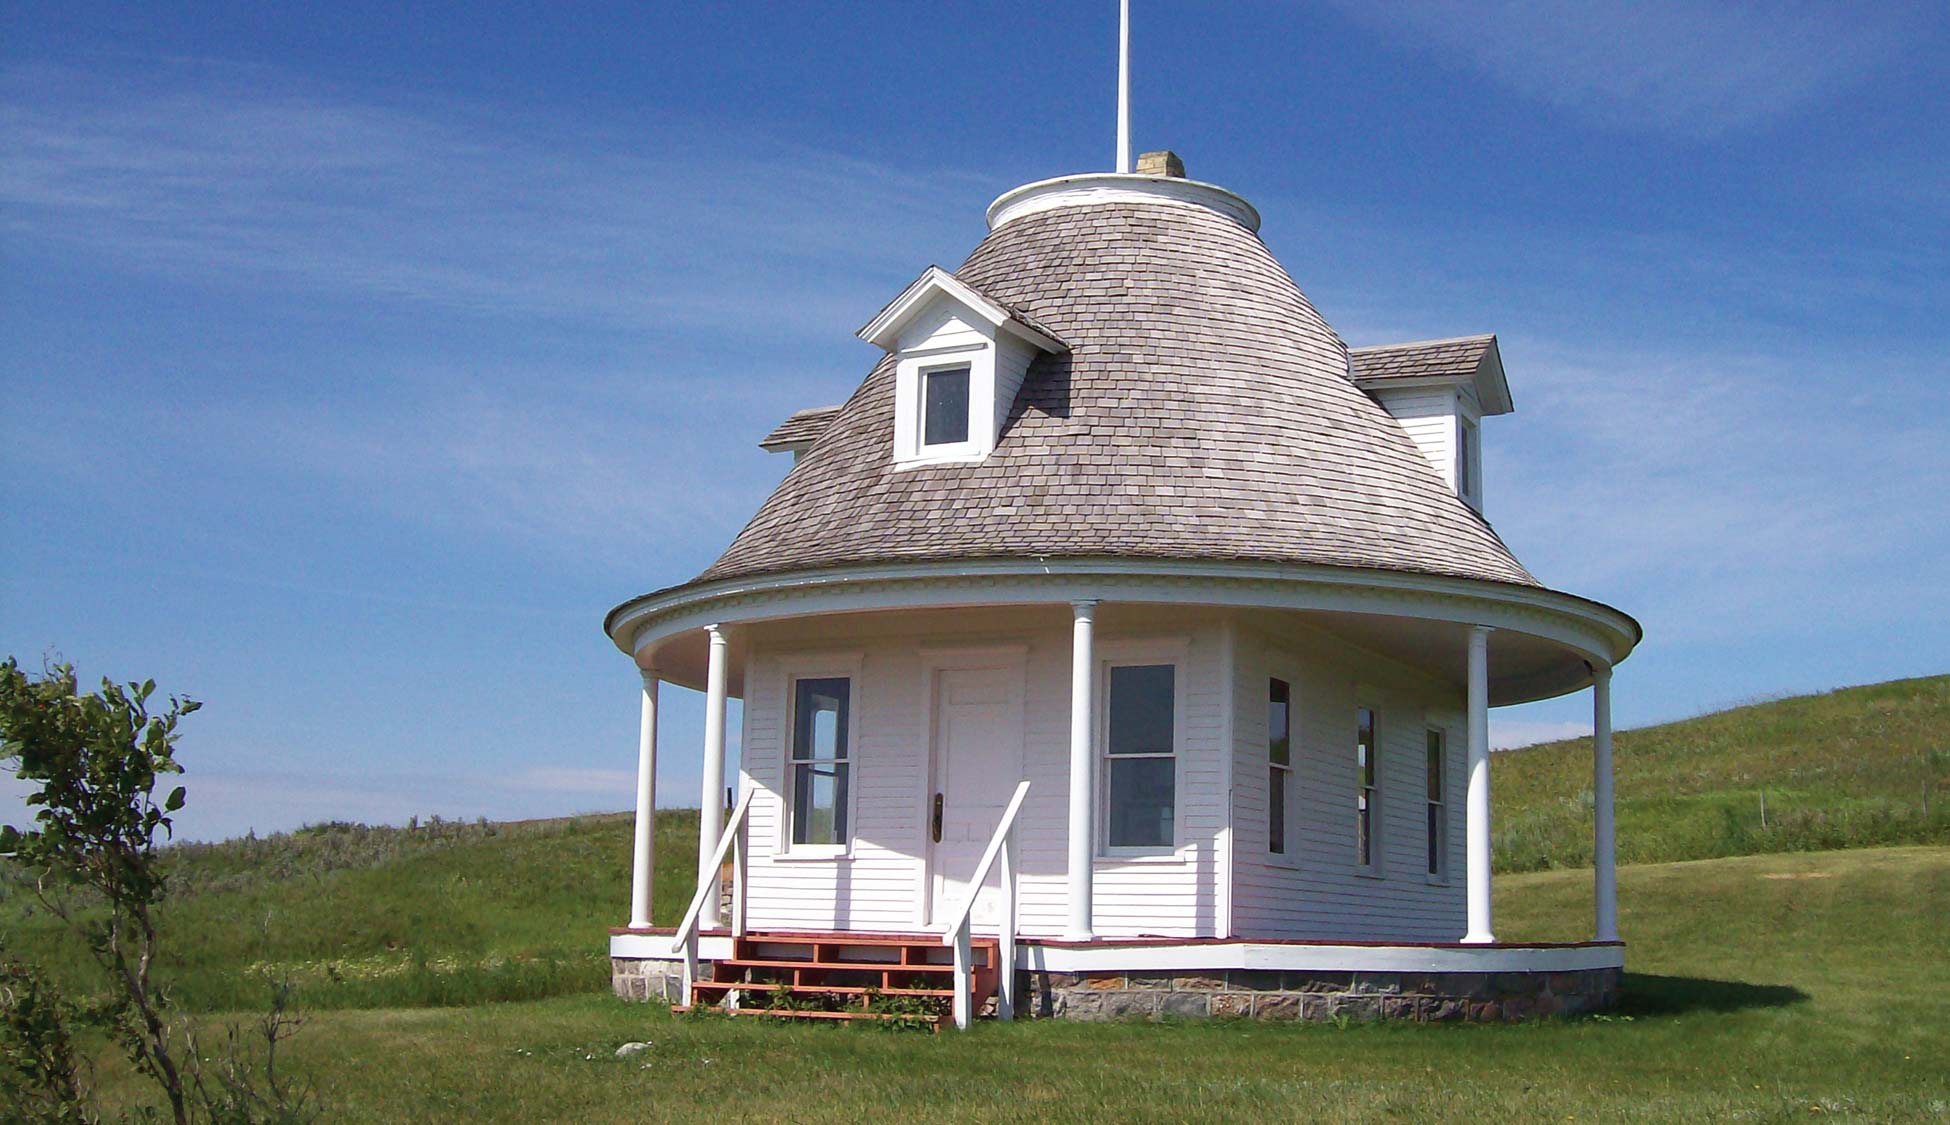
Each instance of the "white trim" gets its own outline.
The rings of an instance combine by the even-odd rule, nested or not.
[[[783,696],[778,713],[781,717],[779,784],[777,794],[782,806],[777,821],[776,844],[771,859],[780,863],[851,860],[857,833],[857,808],[861,774],[859,719],[863,712],[863,659],[856,653],[798,654],[779,657],[779,676]],[[796,684],[803,679],[842,678],[848,680],[847,776],[846,807],[847,828],[844,844],[796,844],[792,843],[795,764],[793,745],[796,729]]]
[[[666,962],[674,967],[682,965],[682,956],[671,953],[672,933],[667,930],[661,933],[631,933],[611,934],[609,938],[609,956],[617,958]],[[734,951],[732,937],[727,933],[700,934],[698,941],[699,960],[717,960],[731,957]]]
[[[1499,945],[1487,946],[1386,946],[1234,942],[1175,945],[1167,943],[1077,946],[1047,945],[1027,940],[1019,947],[1018,966],[1034,971],[1057,972],[1276,970],[1350,972],[1564,972],[1623,967],[1623,945],[1548,947]]]
[[[1095,645],[1096,673],[1093,706],[1094,742],[1092,767],[1096,775],[1095,830],[1092,843],[1097,864],[1167,860],[1178,863],[1191,858],[1185,823],[1185,764],[1187,681],[1190,647],[1189,639],[1123,639]],[[1173,769],[1173,814],[1171,843],[1164,846],[1113,846],[1109,843],[1110,795],[1109,710],[1112,669],[1120,667],[1148,667],[1169,666],[1173,669],[1173,713],[1171,758]],[[1163,755],[1151,754],[1137,757],[1155,758]]]
[[[1550,697],[1581,689],[1591,678],[1585,660],[1616,664],[1627,656],[1643,635],[1636,621],[1610,606],[1545,588],[1445,576],[1311,564],[1233,563],[1216,560],[1151,560],[1120,558],[1050,558],[1038,559],[960,560],[842,566],[690,584],[638,597],[612,610],[604,625],[620,650],[638,655],[662,640],[714,621],[741,622],[859,610],[1007,604],[1065,604],[1082,597],[1175,604],[1352,612],[1488,625],[1550,640],[1572,650],[1564,665],[1536,678],[1499,680],[1495,706]]]
[[[1008,310],[940,267],[931,265],[855,334],[863,340],[890,352],[897,349],[901,330],[939,294],[954,301],[995,329],[1004,330],[1046,352],[1058,353],[1068,349],[1063,342],[1023,323]]]
[[[1091,173],[1053,178],[1023,185],[1001,195],[987,209],[988,228],[992,231],[1018,218],[1060,208],[1108,203],[1129,203],[1199,207],[1234,220],[1250,232],[1258,232],[1261,219],[1257,210],[1241,196],[1215,184],[1181,178],[1122,173]]]

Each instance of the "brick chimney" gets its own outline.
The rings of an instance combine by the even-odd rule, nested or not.
[[[1183,162],[1175,152],[1164,150],[1144,153],[1139,156],[1136,165],[1137,174],[1179,178],[1187,178]]]

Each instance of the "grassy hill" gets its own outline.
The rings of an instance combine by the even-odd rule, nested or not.
[[[165,966],[179,1000],[193,1009],[218,1010],[258,1005],[266,976],[288,977],[298,985],[297,1003],[308,1008],[459,1004],[607,989],[606,929],[626,920],[631,862],[631,819],[617,815],[500,824],[439,822],[402,829],[331,823],[281,835],[173,847],[171,853],[172,894],[161,915],[167,938]],[[0,884],[0,942],[73,982],[92,979],[73,959],[71,943],[22,890]],[[675,924],[695,886],[696,812],[676,809],[658,815],[655,922]]]
[[[439,1006],[604,991],[609,980],[604,935],[627,910],[632,823],[626,814],[504,824],[437,822],[403,829],[327,824],[289,834],[173,848],[165,967],[185,1005],[205,1012],[255,1006],[267,976],[292,978],[304,1008]],[[1620,860],[1641,863],[1762,852],[1950,840],[1950,676],[1893,683],[1759,705],[1619,735],[1617,749]],[[1498,861],[1505,872],[1589,864],[1589,740],[1498,754],[1493,759]],[[665,809],[658,818],[655,920],[673,925],[694,888],[696,813]],[[73,982],[86,981],[50,919],[35,916],[31,899],[0,881],[0,941]],[[1498,885],[1503,937],[1541,939],[1552,935],[1523,929]],[[1927,820],[1921,813],[1925,779],[1939,787]],[[1769,826],[1759,827],[1758,795],[1768,796]],[[1572,878],[1566,886],[1589,897],[1589,880]],[[1589,908],[1578,906],[1564,914],[1582,926]]]
[[[1884,683],[1751,705],[1669,724],[1620,732],[1614,746],[1618,858],[1621,863],[1654,863],[1739,855],[1950,841],[1950,675]],[[1501,872],[1591,865],[1591,742],[1587,737],[1492,755],[1495,865]]]

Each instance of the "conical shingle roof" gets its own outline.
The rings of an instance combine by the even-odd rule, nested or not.
[[[1537,585],[1483,520],[1454,494],[1394,419],[1349,379],[1348,350],[1251,229],[1221,211],[1180,202],[1127,200],[1065,206],[1010,218],[990,233],[955,274],[985,294],[1032,317],[1070,347],[1032,362],[994,451],[981,463],[894,467],[895,363],[890,355],[872,371],[728,549],[697,582],[858,563],[959,559],[1113,557],[1315,564],[1395,570]]]

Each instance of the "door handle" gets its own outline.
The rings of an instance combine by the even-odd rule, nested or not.
[[[942,839],[944,797],[942,793],[938,792],[933,795],[930,823],[930,835],[932,842],[939,843]]]

